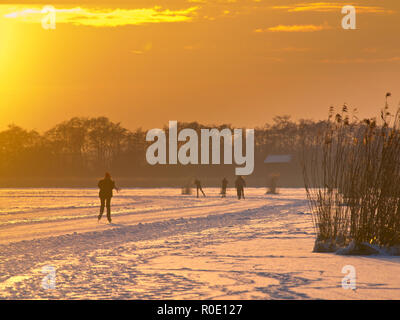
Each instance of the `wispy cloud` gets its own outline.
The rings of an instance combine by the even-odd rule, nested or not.
[[[150,8],[128,9],[99,9],[83,8],[79,7],[67,9],[55,9],[57,23],[67,23],[77,25],[99,27],[113,27],[131,25],[139,25],[151,23],[179,22],[192,20],[196,13],[198,7],[192,7],[180,10],[174,10],[164,9],[158,6]],[[8,5],[0,5],[0,17],[28,23],[40,23],[44,15],[41,7],[28,7],[20,5],[16,6]]]
[[[271,50],[271,51],[282,52],[308,52],[312,50],[311,48],[297,47],[286,47],[284,48],[276,48]]]
[[[320,60],[321,63],[330,64],[363,64],[368,63],[366,64],[375,63],[396,62],[400,62],[400,57],[398,56],[394,56],[396,57],[382,58],[368,58],[338,59],[326,59]]]
[[[274,6],[273,9],[284,10],[290,12],[325,12],[340,11],[345,4],[336,2],[314,2],[310,3],[302,3],[290,5],[282,6]],[[390,9],[387,9],[381,6],[368,6],[355,4],[351,4],[356,8],[358,13],[381,13],[390,14],[396,12]]]
[[[310,24],[308,25],[279,25],[271,27],[264,29],[256,29],[253,31],[257,33],[268,32],[313,32],[320,31],[328,29],[331,29],[331,27],[327,25],[316,25]]]
[[[185,50],[192,51],[197,50],[201,48],[201,45],[199,44],[189,44],[187,45],[186,45],[182,48]]]
[[[143,47],[144,48],[133,50],[131,50],[131,53],[138,54],[144,54],[152,49],[152,42],[150,42],[146,43]]]
[[[363,52],[369,53],[373,54],[378,52],[378,49],[377,48],[370,47],[362,49]]]

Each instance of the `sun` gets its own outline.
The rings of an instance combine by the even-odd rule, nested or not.
[[[30,97],[27,93],[26,86],[32,86],[35,82],[33,75],[38,73],[38,69],[44,66],[37,64],[41,49],[40,45],[36,45],[40,39],[36,28],[29,27],[29,24],[20,24],[12,22],[4,18],[0,14],[0,117],[4,122],[11,123],[7,119],[15,116],[24,118],[23,111],[17,111],[19,102],[26,102]]]

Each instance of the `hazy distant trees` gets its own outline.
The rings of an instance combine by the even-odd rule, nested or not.
[[[140,148],[140,143],[138,139],[137,132],[131,132],[120,125],[120,123],[115,123],[104,117],[96,118],[73,118],[57,125],[43,134],[47,143],[51,146],[52,154],[52,158],[56,163],[58,170],[65,169],[76,173],[83,172],[89,172],[111,168],[118,163],[123,162],[123,158],[129,153],[133,159],[138,149],[144,149],[143,144]]]
[[[6,130],[0,132],[0,175],[14,174],[19,175],[29,174],[39,169],[40,161],[44,160],[47,152],[44,139],[37,131],[28,131],[14,125],[10,125]]]
[[[226,165],[208,166],[167,166],[155,168],[148,165],[145,159],[145,154],[148,143],[145,139],[146,131],[140,128],[133,131],[127,129],[105,117],[89,118],[75,117],[56,125],[49,130],[41,134],[36,131],[28,131],[12,124],[5,130],[0,132],[0,177],[27,176],[48,176],[52,177],[73,176],[90,176],[97,175],[104,170],[109,170],[116,174],[146,177],[149,172],[166,175],[182,173],[196,175],[200,172],[205,175],[228,174],[233,170],[233,166]],[[323,128],[322,123],[309,120],[292,121],[289,116],[279,116],[274,118],[272,124],[266,124],[262,127],[255,128],[255,156],[256,166],[262,166],[266,156],[271,153],[286,153],[297,154],[301,147],[301,143],[307,136],[316,134]],[[179,128],[192,128],[200,134],[200,130],[204,128],[233,129],[231,124],[213,125],[203,125],[196,122],[178,124]],[[167,124],[164,128],[168,134]]]

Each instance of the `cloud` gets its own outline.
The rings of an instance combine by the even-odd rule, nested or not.
[[[281,63],[285,61],[285,59],[281,57],[264,57],[264,59],[270,62],[272,62]]]
[[[311,3],[303,3],[291,5],[283,6],[274,6],[273,9],[284,10],[290,12],[325,12],[340,11],[345,4],[336,2],[315,2]],[[395,12],[395,11],[387,9],[383,7],[379,6],[368,6],[353,4],[357,11],[357,13],[381,13],[390,14]]]
[[[189,44],[187,45],[186,45],[182,48],[185,50],[192,51],[197,50],[201,48],[201,45],[199,44]]]
[[[56,23],[67,23],[75,25],[98,27],[114,27],[130,25],[139,25],[153,23],[180,22],[185,21],[191,21],[196,13],[197,7],[192,7],[180,10],[175,10],[163,9],[158,6],[150,8],[128,9],[92,9],[79,7],[67,9],[55,9],[56,17]],[[27,7],[20,5],[15,6],[11,5],[0,5],[0,17],[20,22],[31,23],[40,23],[44,16],[42,12],[42,7]]]
[[[270,27],[266,29],[256,29],[253,31],[257,33],[268,32],[313,32],[320,31],[332,28],[327,25],[315,25],[309,24],[311,25],[280,25],[272,27]]]
[[[312,50],[311,48],[295,47],[286,47],[284,48],[279,48],[273,49],[270,51],[283,52],[308,52]]]
[[[132,50],[129,52],[136,54],[143,54],[151,50],[152,48],[152,42],[149,42],[145,44],[142,49],[136,50]]]
[[[377,53],[378,51],[378,49],[376,48],[366,48],[362,49],[363,52],[370,53]]]
[[[360,64],[369,63],[367,64],[374,63],[397,62],[400,62],[400,57],[396,56],[395,57],[383,58],[364,58],[344,59],[326,59],[320,60],[321,63],[332,64]]]

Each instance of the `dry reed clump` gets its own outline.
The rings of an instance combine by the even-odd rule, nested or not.
[[[347,106],[344,106],[341,112],[334,115],[334,111],[331,107],[329,118],[325,123],[324,129],[317,135],[308,139],[303,145],[302,164],[305,187],[313,215],[313,220],[317,236],[314,251],[335,251],[352,243],[353,247],[360,248],[360,245],[375,246],[381,248],[393,247],[400,244],[400,146],[399,109],[394,115],[389,112],[387,102],[379,121],[374,118],[360,121],[354,116],[350,119]]]

